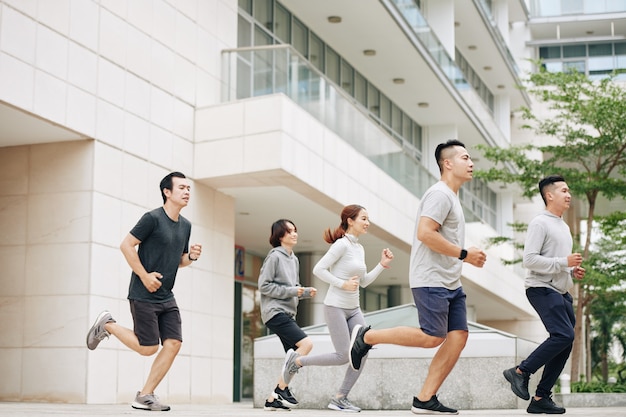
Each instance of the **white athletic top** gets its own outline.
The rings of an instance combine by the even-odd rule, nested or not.
[[[364,249],[355,236],[347,234],[335,241],[326,253],[317,263],[313,269],[314,275],[329,284],[329,289],[325,298],[324,304],[335,307],[350,309],[359,307],[359,291],[346,291],[341,288],[344,282],[354,276],[358,276],[360,280],[359,283],[361,287],[366,287],[377,278],[384,268],[378,262],[375,268],[366,274],[366,266],[364,256]]]

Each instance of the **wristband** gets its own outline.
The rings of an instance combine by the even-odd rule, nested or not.
[[[460,253],[460,256],[457,258],[460,260],[464,260],[467,256],[467,250],[463,249],[462,249]]]

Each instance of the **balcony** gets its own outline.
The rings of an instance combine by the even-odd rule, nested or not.
[[[412,145],[397,135],[391,135],[378,120],[353,98],[333,83],[288,44],[256,47],[232,49],[223,51],[223,70],[227,81],[223,94],[223,101],[227,101],[273,94],[284,94],[326,126],[412,193],[419,197],[437,180],[419,162],[419,153]]]

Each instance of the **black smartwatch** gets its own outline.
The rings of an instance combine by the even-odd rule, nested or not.
[[[195,259],[191,257],[189,253],[188,254],[188,259],[193,262],[197,261],[197,258],[195,258]]]
[[[467,250],[463,249],[462,249],[460,253],[460,255],[458,259],[463,260],[467,257]]]

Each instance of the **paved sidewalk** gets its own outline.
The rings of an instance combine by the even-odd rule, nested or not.
[[[99,405],[65,404],[23,403],[0,403],[0,417],[72,416],[91,417],[102,416],[145,416],[147,412],[133,409],[128,405]],[[251,403],[236,403],[227,405],[198,405],[174,404],[171,411],[167,412],[164,416],[222,416],[226,417],[233,416],[276,415],[259,408],[253,408]],[[626,417],[626,407],[612,407],[610,408],[571,408],[567,410],[566,416],[603,417]],[[477,417],[498,416],[529,416],[523,408],[515,410],[460,410],[460,415]],[[295,409],[287,415],[298,416],[340,416],[339,412],[330,410],[308,409]],[[380,417],[389,416],[394,417],[415,415],[408,410],[397,410],[389,411],[365,410],[357,415],[364,416]]]

